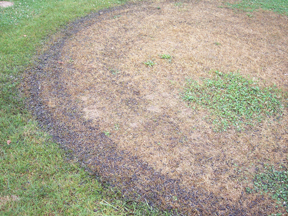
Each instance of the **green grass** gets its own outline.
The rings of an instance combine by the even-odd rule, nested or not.
[[[168,60],[172,59],[172,56],[168,54],[161,54],[160,57],[162,59],[168,59]]]
[[[152,67],[157,64],[153,61],[151,60],[147,60],[149,61],[144,62],[145,65],[149,67]]]
[[[260,122],[267,117],[275,116],[280,117],[282,113],[283,107],[281,100],[282,100],[282,92],[275,87],[263,88],[259,87],[256,83],[249,79],[247,79],[236,73],[223,74],[223,73],[216,71],[214,78],[210,79],[203,79],[202,84],[192,80],[188,81],[186,89],[183,96],[186,101],[190,102],[192,106],[199,106],[208,109],[211,114],[210,118],[214,125],[216,130],[226,130],[232,126],[238,130],[242,130],[245,125],[253,125],[258,122]]]
[[[173,4],[177,7],[180,7],[184,4],[181,2],[176,2]]]
[[[10,137],[11,141],[9,145],[2,139],[0,147],[0,206],[1,212],[7,215],[43,215],[47,214],[76,215],[89,215],[93,214],[100,215],[124,215],[131,213],[138,215],[156,215],[161,213],[156,210],[151,210],[149,206],[143,203],[133,202],[125,202],[121,194],[117,191],[108,187],[105,190],[102,185],[97,181],[95,177],[89,176],[87,172],[78,165],[77,160],[72,160],[68,163],[65,159],[66,154],[56,144],[49,142],[48,136],[38,129],[34,121],[31,121],[23,127],[14,132]],[[6,197],[16,196],[20,200],[6,202],[3,206],[1,202]]]
[[[109,136],[108,137],[110,136],[110,132],[108,131],[104,131],[105,136]]]
[[[288,0],[242,0],[237,3],[233,4],[227,3],[228,6],[234,9],[238,9],[242,10],[246,12],[252,12],[260,8],[261,8],[265,10],[271,10],[277,13],[281,14],[288,15]]]
[[[15,6],[9,8],[1,9],[0,26],[0,32],[1,36],[0,38],[1,46],[0,51],[1,55],[0,62],[0,70],[6,70],[9,68],[22,65],[27,65],[36,50],[43,42],[47,35],[50,35],[63,26],[69,21],[73,20],[78,17],[86,15],[90,12],[120,3],[118,0],[70,0],[52,1],[46,0],[36,0],[38,1],[30,0],[14,0]]]
[[[252,188],[247,187],[246,190],[247,193],[268,193],[272,198],[276,199],[279,206],[285,206],[287,214],[288,212],[288,173],[287,168],[281,166],[277,169],[270,165],[268,165],[261,171],[256,174],[253,181],[254,185]],[[265,10],[271,10],[277,13],[282,14],[288,16],[288,0],[242,0],[237,3],[233,4],[227,4],[230,8],[234,9],[238,9],[247,12],[247,16],[252,17],[254,16],[248,12],[252,12],[261,8]],[[278,213],[273,215],[279,216],[286,214]]]
[[[127,202],[123,199],[121,193],[99,183],[96,178],[91,176],[74,160],[67,162],[67,155],[65,151],[60,149],[58,145],[52,141],[48,135],[39,129],[37,123],[25,108],[24,99],[20,97],[18,86],[21,81],[21,76],[26,68],[30,65],[34,55],[41,52],[48,38],[69,22],[86,15],[90,12],[109,7],[123,2],[115,0],[14,0],[15,6],[11,8],[0,9],[0,122],[0,210],[3,215],[42,215],[46,214],[75,215],[124,215],[130,214],[137,215],[159,215],[163,214],[156,209],[152,209],[147,204],[135,201]],[[230,7],[254,10],[260,7],[264,9],[270,9],[287,15],[287,0],[277,1],[256,1],[252,6],[250,1],[244,1]],[[11,140],[11,144],[7,145],[7,140]],[[274,88],[273,92],[277,92]]]
[[[161,59],[165,59],[168,60],[169,63],[173,62],[172,61],[172,56],[168,54],[161,54],[160,57]]]
[[[272,198],[276,200],[279,206],[283,206],[287,209],[286,210],[288,214],[288,173],[287,168],[283,167],[276,169],[272,166],[268,165],[264,167],[264,171],[260,172],[255,175],[254,182],[254,186],[251,188],[247,187],[246,190],[247,193],[253,193],[262,192],[271,194]]]
[[[20,97],[18,87],[25,69],[30,65],[36,53],[41,54],[50,36],[78,17],[84,16],[91,12],[121,3],[116,0],[33,0],[14,0],[15,6],[11,8],[0,9],[0,129],[0,207],[1,215],[43,215],[47,214],[64,215],[125,215],[129,214],[138,215],[158,215],[164,214],[146,204],[137,201],[127,202],[123,199],[121,194],[108,186],[102,185],[74,160],[66,161],[67,153],[59,148],[58,144],[54,143],[47,134],[39,129],[37,123],[25,107],[24,98]],[[11,139],[10,145],[6,142]]]

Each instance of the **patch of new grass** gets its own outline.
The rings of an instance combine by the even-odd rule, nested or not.
[[[172,56],[168,54],[161,54],[160,57],[162,59],[168,59],[168,60],[172,59]]]
[[[172,56],[168,54],[161,54],[160,57],[161,59],[165,59],[168,60],[169,63],[173,62],[172,61]]]
[[[288,15],[288,0],[242,0],[237,3],[233,4],[227,3],[228,6],[234,9],[238,9],[242,10],[246,12],[252,12],[260,8],[261,8],[265,10],[271,10],[277,13],[281,14]]]
[[[267,117],[273,116],[277,118],[281,116],[283,110],[282,99],[282,92],[275,87],[263,88],[258,86],[254,81],[247,79],[236,73],[223,74],[223,73],[216,71],[214,78],[203,79],[201,83],[191,80],[188,81],[186,90],[183,95],[184,100],[209,110],[211,114],[211,118],[216,130],[226,130],[232,126],[238,130],[242,130],[245,125],[253,125],[258,122],[260,122]]]
[[[18,86],[21,81],[21,75],[26,67],[30,65],[36,52],[41,53],[46,42],[46,38],[52,35],[69,22],[94,11],[112,6],[122,2],[117,0],[40,0],[14,0],[15,6],[7,8],[0,8],[0,141],[0,213],[6,215],[128,215],[160,215],[164,214],[144,203],[133,201],[125,201],[120,193],[107,185],[101,185],[97,179],[91,176],[74,160],[66,160],[67,152],[61,150],[57,144],[52,142],[48,135],[38,128],[37,123],[25,107],[25,99],[20,97]]]
[[[149,61],[144,62],[145,65],[149,67],[152,67],[157,64],[153,61],[151,60],[147,60]]]
[[[263,192],[271,194],[272,198],[276,200],[279,206],[284,206],[286,209],[287,214],[288,212],[288,173],[287,168],[283,167],[281,167],[278,169],[272,166],[266,165],[268,166],[265,166],[263,171],[256,174],[253,181],[255,186],[251,188],[247,187],[246,190],[247,193]]]

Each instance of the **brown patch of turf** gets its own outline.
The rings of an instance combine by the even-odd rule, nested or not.
[[[217,212],[222,214],[246,212],[257,214],[273,212],[274,208],[266,196],[246,195],[243,190],[250,183],[257,165],[266,162],[275,164],[285,162],[287,155],[287,107],[281,121],[268,119],[260,124],[240,132],[232,130],[220,133],[213,132],[212,125],[202,119],[208,114],[205,110],[193,110],[186,106],[179,94],[183,88],[187,77],[198,80],[202,77],[211,77],[211,70],[218,70],[222,72],[238,71],[244,76],[250,76],[264,86],[274,84],[287,91],[288,33],[287,18],[267,12],[258,12],[251,18],[224,8],[217,8],[217,1],[202,1],[197,3],[190,2],[184,3],[180,7],[170,2],[154,2],[128,6],[121,9],[102,14],[100,18],[88,20],[89,25],[72,36],[54,52],[60,52],[40,70],[46,72],[40,75],[40,88],[37,93],[46,110],[52,115],[53,128],[59,138],[73,140],[66,143],[89,167],[114,184],[119,184],[125,194],[131,196],[133,190],[166,207],[179,208],[184,212],[194,214]],[[160,58],[162,54],[168,54],[172,57],[168,59]]]

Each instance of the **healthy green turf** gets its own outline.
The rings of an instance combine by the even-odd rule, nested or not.
[[[114,0],[14,0],[14,7],[6,8],[0,8],[0,126],[0,209],[1,215],[46,215],[50,214],[57,215],[125,215],[129,214],[138,215],[160,215],[164,214],[144,203],[135,201],[128,202],[123,199],[121,193],[100,184],[95,177],[91,177],[75,160],[66,161],[67,154],[57,144],[53,143],[47,134],[41,131],[29,112],[25,108],[24,99],[19,96],[18,85],[25,68],[30,65],[33,55],[42,52],[42,48],[46,41],[47,36],[51,35],[68,23],[78,17],[85,16],[90,12],[109,7],[122,2]]]
[[[233,4],[227,3],[228,6],[234,9],[238,9],[243,10],[246,12],[252,12],[260,8],[261,8],[265,10],[271,10],[277,13],[281,14],[288,15],[288,0],[243,0]]]

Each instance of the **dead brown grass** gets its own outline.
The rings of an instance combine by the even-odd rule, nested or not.
[[[211,125],[202,119],[208,113],[204,111],[194,111],[185,104],[179,94],[185,84],[185,77],[196,79],[212,76],[210,71],[217,70],[224,72],[238,71],[243,75],[258,80],[260,85],[268,86],[274,84],[286,91],[288,87],[288,18],[269,12],[258,12],[251,18],[242,13],[238,14],[226,8],[218,8],[220,3],[216,1],[187,2],[177,7],[173,2],[156,1],[130,7],[103,14],[101,20],[80,31],[67,40],[61,52],[59,62],[59,76],[42,78],[41,95],[54,118],[71,125],[66,135],[87,130],[85,122],[99,131],[86,136],[76,136],[82,143],[76,146],[69,146],[79,153],[89,152],[88,165],[109,178],[114,178],[121,182],[125,182],[124,178],[132,178],[137,169],[126,157],[135,158],[145,162],[157,172],[172,179],[177,180],[182,188],[189,190],[195,188],[217,196],[220,200],[217,205],[219,215],[230,211],[225,207],[228,202],[232,207],[236,203],[254,214],[271,212],[275,208],[270,206],[263,197],[253,195],[243,200],[244,187],[251,184],[251,179],[258,164],[267,163],[278,164],[287,162],[288,125],[287,110],[284,111],[284,117],[280,122],[268,120],[260,125],[241,132],[232,131],[217,133],[213,131]],[[102,167],[105,161],[94,161],[96,156],[106,152],[113,149],[124,157],[124,162],[111,161],[105,166],[112,167],[118,165],[127,175],[114,173]],[[138,176],[138,180],[129,186],[145,190],[145,185],[153,184],[146,179],[152,173],[146,172],[147,176]],[[184,198],[175,191],[173,202],[164,196],[161,202],[166,202],[173,207],[179,207]],[[83,122],[75,121],[65,114],[68,109],[70,113],[81,111]],[[57,82],[61,82],[65,87],[65,94],[58,94]],[[111,148],[98,143],[97,137],[101,140],[110,140]],[[171,54],[172,62],[160,58],[159,54]],[[197,209],[190,206],[186,212],[193,214],[200,214]],[[152,67],[142,64],[148,60],[158,63]],[[102,131],[109,131],[111,135],[105,138]],[[56,69],[47,65],[46,72]],[[258,205],[251,206],[252,201]],[[213,211],[205,209],[209,214]]]

